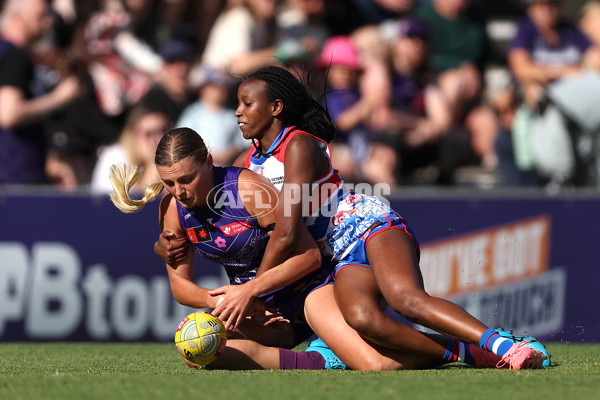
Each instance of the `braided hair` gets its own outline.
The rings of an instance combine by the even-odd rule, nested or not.
[[[336,129],[325,103],[325,107],[311,96],[308,78],[306,83],[300,81],[291,73],[283,68],[275,66],[266,66],[246,76],[246,80],[252,78],[265,82],[267,99],[272,102],[279,98],[284,104],[281,117],[283,122],[288,125],[293,125],[323,140],[328,143],[334,138]]]
[[[182,127],[172,129],[166,132],[158,144],[155,154],[155,165],[168,167],[188,157],[191,157],[200,164],[204,164],[208,156],[208,150],[201,136],[195,131],[189,128]]]

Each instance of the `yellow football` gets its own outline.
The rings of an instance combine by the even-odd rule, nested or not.
[[[223,324],[219,319],[208,313],[204,312],[194,312],[185,317],[179,325],[175,334],[175,342],[178,352],[189,361],[198,365],[206,365],[216,360],[220,355],[227,341],[227,335],[226,330]]]

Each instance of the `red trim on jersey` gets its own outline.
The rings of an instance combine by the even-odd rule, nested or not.
[[[288,135],[284,136],[284,139],[278,149],[274,151],[273,155],[275,155],[279,161],[284,162],[284,156],[288,145],[293,138],[298,134],[305,134],[323,143],[327,146],[328,151],[329,167],[327,171],[322,175],[315,178],[316,181],[325,177],[331,173],[332,166],[331,161],[331,150],[327,142],[320,138],[316,136],[305,131],[299,129],[294,126],[289,128],[292,132]],[[278,153],[281,152],[281,155]]]
[[[305,131],[301,130],[295,126],[290,126],[283,136],[283,140],[278,144],[277,143],[275,150],[270,154],[283,164],[284,162],[285,153],[290,142],[297,134],[305,134],[325,144],[327,148],[328,153],[329,169],[323,174],[315,178],[315,181],[318,181],[330,175],[332,176],[325,181],[318,184],[342,182],[337,169],[332,172],[333,168],[331,160],[331,150],[327,142],[320,138]],[[247,153],[244,168],[250,168],[253,154],[255,153],[256,149],[252,146]]]

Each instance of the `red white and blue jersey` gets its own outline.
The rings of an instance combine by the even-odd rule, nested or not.
[[[308,135],[316,139],[329,160],[329,168],[327,172],[316,179],[312,188],[311,198],[303,202],[303,212],[305,223],[309,231],[318,244],[323,256],[338,262],[348,258],[358,242],[370,233],[374,224],[378,224],[381,218],[395,221],[402,218],[386,204],[376,197],[357,194],[346,189],[343,181],[332,165],[330,148],[325,141],[295,127],[285,127],[267,151],[263,153],[254,148],[249,151],[246,160],[245,167],[266,177],[280,190],[283,186],[285,171],[284,165],[286,148],[294,136],[301,134]],[[284,198],[283,201],[291,201]]]
[[[284,182],[284,164],[287,147],[293,138],[297,135],[301,134],[308,135],[317,140],[319,145],[329,159],[329,169],[324,175],[315,179],[315,184],[322,186],[327,183],[338,186],[344,184],[337,171],[331,166],[331,153],[328,144],[323,140],[293,126],[284,128],[279,134],[268,150],[264,154],[254,148],[250,149],[247,155],[245,163],[245,167],[269,179],[275,186],[279,190],[281,190]]]
[[[283,188],[285,169],[284,164],[287,147],[292,139],[297,135],[308,135],[317,140],[319,145],[329,159],[329,167],[326,173],[315,179],[311,192],[312,196],[308,199],[300,199],[296,201],[303,201],[303,211],[304,221],[309,231],[318,244],[323,254],[327,256],[332,256],[324,242],[332,227],[331,218],[337,211],[338,198],[344,191],[344,183],[337,170],[333,168],[331,161],[331,152],[328,145],[324,140],[292,126],[283,129],[267,151],[263,153],[254,148],[250,149],[246,158],[245,167],[269,179],[279,191]]]

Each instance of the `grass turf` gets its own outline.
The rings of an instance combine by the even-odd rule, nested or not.
[[[101,399],[119,400],[124,399],[243,399],[340,399],[345,400],[414,399],[504,399],[508,400],[521,399],[600,399],[600,344],[568,344],[550,343],[546,346],[552,355],[553,367],[543,370],[518,371],[470,368],[461,363],[430,370],[378,372],[370,371],[234,371],[196,370],[186,368],[172,343],[0,343],[0,399],[58,399],[62,400]]]

